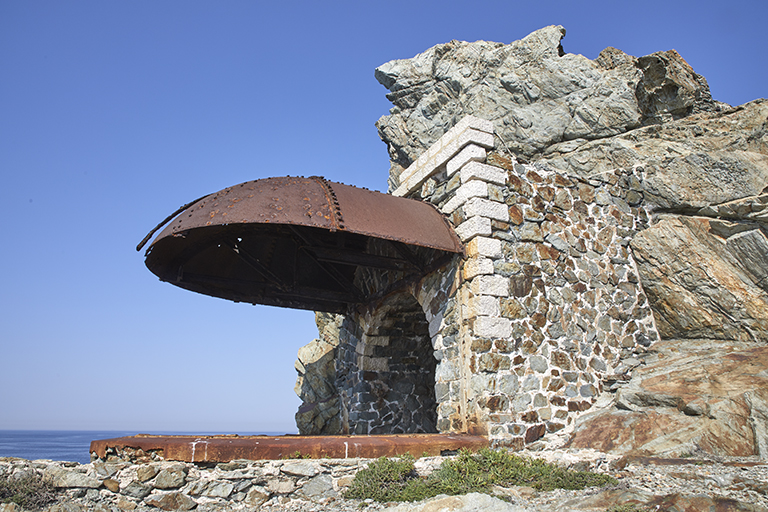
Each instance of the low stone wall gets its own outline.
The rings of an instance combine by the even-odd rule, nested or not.
[[[134,463],[123,461],[98,461],[86,464],[40,460],[34,461],[12,458],[0,458],[0,477],[20,478],[35,472],[59,489],[61,502],[78,505],[84,510],[103,512],[146,510],[150,509],[211,511],[224,510],[253,510],[267,503],[277,504],[297,499],[327,502],[339,497],[344,488],[350,484],[356,472],[368,464],[369,459],[348,459],[253,461],[242,460],[215,464],[201,464],[165,461]],[[66,507],[61,509],[70,512],[81,509]]]

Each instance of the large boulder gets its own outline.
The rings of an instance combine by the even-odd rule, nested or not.
[[[729,343],[707,340],[667,340],[656,343],[641,365],[636,368],[629,383],[619,389],[611,407],[588,412],[579,418],[573,434],[565,446],[571,448],[588,448],[620,454],[684,457],[703,454],[726,456],[753,456],[768,457],[768,347],[751,343]]]
[[[642,283],[653,309],[657,327],[662,338],[696,338],[749,341],[767,341],[768,334],[768,238],[763,230],[747,222],[733,223],[702,217],[677,215],[659,216],[658,222],[637,235],[631,243]]]

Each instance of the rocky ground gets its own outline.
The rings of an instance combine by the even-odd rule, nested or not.
[[[754,458],[662,459],[622,458],[609,462],[605,455],[592,452],[582,459],[572,454],[550,452],[546,459],[571,459],[573,467],[586,468],[595,466],[619,479],[619,486],[604,488],[592,488],[579,491],[558,490],[540,493],[529,487],[495,488],[493,494],[498,499],[492,500],[476,495],[427,500],[413,504],[377,503],[369,501],[346,500],[335,497],[314,501],[272,499],[261,510],[295,512],[381,510],[396,512],[470,511],[482,510],[546,512],[589,511],[604,512],[618,505],[634,503],[649,510],[670,511],[768,511],[768,463]]]
[[[142,471],[141,465],[125,466],[110,478],[91,477],[105,471],[103,466],[8,459],[0,460],[4,475],[37,471],[59,487],[59,500],[45,508],[49,512],[77,512],[93,510],[103,512],[170,510],[296,512],[387,510],[394,512],[422,512],[487,510],[529,512],[607,511],[619,505],[636,504],[639,510],[686,511],[768,511],[768,462],[754,457],[704,457],[699,455],[674,459],[610,455],[593,450],[551,449],[539,444],[540,451],[528,451],[525,455],[543,458],[575,469],[605,472],[619,479],[618,486],[571,491],[539,492],[529,487],[493,488],[493,497],[474,494],[458,497],[442,497],[415,503],[398,504],[344,499],[341,494],[351,480],[350,469],[364,467],[365,461],[349,460],[336,466],[334,461],[262,461],[251,467],[202,468],[198,471],[188,467],[185,473],[177,463],[166,462],[143,465],[147,468]],[[416,467],[420,474],[428,474],[443,461],[439,456],[417,460]],[[0,512],[19,512],[24,509],[12,504],[0,505]],[[272,471],[278,480],[267,479],[264,483],[259,475],[267,475]],[[155,473],[142,484],[130,478],[145,478],[150,473]],[[241,497],[234,491],[241,487]]]

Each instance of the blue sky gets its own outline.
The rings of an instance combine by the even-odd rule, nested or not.
[[[613,46],[637,56],[674,48],[709,82],[714,98],[736,105],[768,94],[768,67],[763,26],[768,17],[767,2],[519,2],[339,1],[335,2],[177,1],[0,1],[0,199],[5,211],[0,233],[0,429],[169,430],[211,432],[295,431],[294,359],[298,348],[316,336],[312,313],[233,303],[188,292],[158,281],[146,268],[135,246],[150,229],[179,206],[198,197],[244,181],[270,176],[319,174],[336,181],[384,191],[389,159],[373,123],[391,107],[373,76],[374,67],[392,59],[407,58],[450,39],[512,42],[545,25],[566,26],[565,51],[595,58],[604,47]]]

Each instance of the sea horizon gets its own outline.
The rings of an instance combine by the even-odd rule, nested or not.
[[[90,462],[90,441],[143,434],[156,435],[284,435],[289,433],[283,431],[261,432],[236,432],[216,430],[172,431],[120,430],[69,430],[47,429],[22,430],[0,429],[0,457],[15,457],[30,460],[46,459],[58,461],[75,462],[83,464]]]

